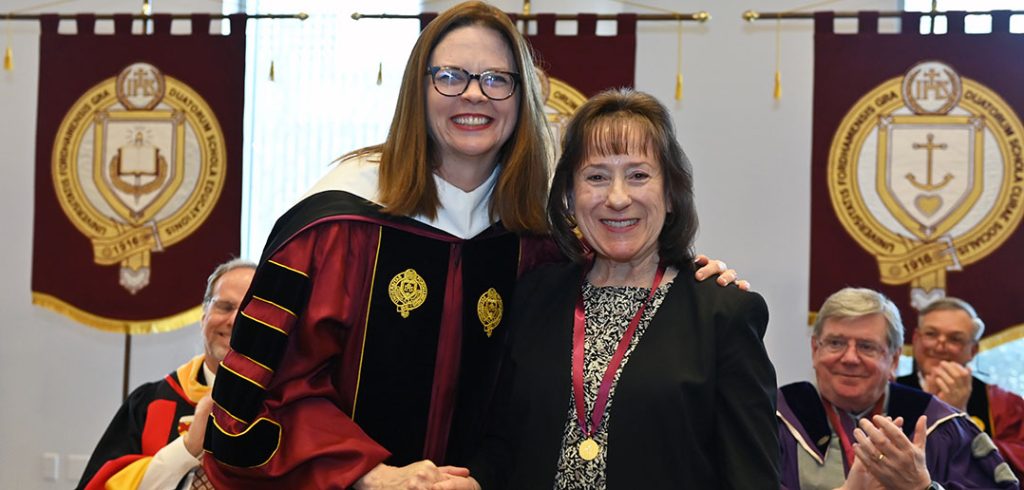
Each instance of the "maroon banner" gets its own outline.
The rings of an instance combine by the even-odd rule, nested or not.
[[[555,33],[556,14],[538,14],[536,20],[536,33],[527,37],[534,49],[535,61],[548,77],[562,81],[588,97],[610,88],[634,86],[636,42],[636,14],[618,14],[616,22],[616,36],[599,36],[596,32],[597,21],[596,14],[581,14],[577,16],[577,33],[573,35],[559,35]]]
[[[973,304],[985,320],[988,347],[1024,336],[1024,304],[1017,296],[1013,279],[1024,275],[1024,234],[1019,226],[1024,209],[1024,129],[1019,116],[1024,109],[1024,63],[1024,36],[1009,34],[1009,12],[993,12],[992,34],[964,34],[964,12],[947,12],[948,34],[919,35],[920,13],[904,13],[899,34],[878,34],[878,13],[860,13],[858,34],[835,34],[832,12],[816,14],[812,190],[810,308],[815,311],[829,294],[849,284],[881,290],[898,304],[909,328],[916,324],[916,309],[941,296],[958,296]]]
[[[245,15],[230,18],[230,35],[210,34],[211,17],[204,14],[191,16],[191,35],[172,35],[170,15],[153,15],[151,35],[133,34],[131,15],[115,15],[113,35],[95,35],[95,15],[78,15],[76,35],[59,34],[57,15],[44,15],[42,21],[37,132],[32,285],[33,302],[96,328],[127,333],[167,331],[199,320],[202,286],[215,265],[237,255],[240,248],[242,119],[244,91]]]

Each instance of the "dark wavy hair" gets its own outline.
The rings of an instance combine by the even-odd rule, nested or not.
[[[658,237],[659,257],[664,264],[687,270],[692,269],[694,240],[699,225],[694,202],[692,166],[676,139],[673,121],[667,108],[651,95],[626,88],[605,91],[592,98],[580,107],[569,122],[563,137],[561,156],[556,166],[547,205],[547,212],[553,238],[565,255],[576,262],[583,261],[589,253],[584,243],[575,235],[575,222],[571,209],[574,175],[589,157],[646,152],[656,157],[662,169],[667,212],[664,225]]]

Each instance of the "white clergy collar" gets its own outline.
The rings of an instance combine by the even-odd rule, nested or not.
[[[492,223],[489,210],[489,204],[501,165],[497,165],[488,178],[480,186],[468,192],[461,190],[434,173],[434,179],[440,204],[435,220],[421,215],[411,217],[416,220],[460,238],[469,239],[487,229]],[[341,162],[310,189],[302,198],[328,190],[339,190],[348,192],[380,205],[378,187],[379,155],[369,155],[350,159]]]
[[[448,182],[435,173],[434,178],[440,203],[436,218],[431,220],[423,216],[414,216],[413,218],[424,223],[464,239],[472,238],[486,229],[491,225],[489,206],[490,201],[500,168],[499,164],[494,169],[489,177],[476,188],[468,192],[464,191]]]

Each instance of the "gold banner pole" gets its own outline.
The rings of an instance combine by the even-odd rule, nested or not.
[[[672,14],[636,14],[637,21],[695,21],[704,23],[711,19],[711,15],[706,11]],[[419,19],[421,14],[363,14],[355,11],[350,17],[355,20],[368,19]],[[578,14],[554,14],[555,20],[578,20]],[[602,20],[616,20],[618,14],[597,14],[595,19]],[[530,14],[528,15],[519,15],[518,20],[535,20],[538,14]]]
[[[256,19],[254,20],[267,19],[273,20],[280,19],[292,19],[305,20],[310,17],[307,13],[300,12],[295,14],[244,14],[247,19]],[[4,17],[9,20],[37,20],[41,19],[43,14],[34,14],[0,13],[0,16]],[[171,19],[177,20],[190,19],[192,14],[174,13],[176,14],[169,14]],[[94,14],[95,19],[100,20],[113,20],[115,14]],[[210,14],[210,19],[221,20],[229,19],[231,14]],[[58,14],[57,18],[61,20],[74,20],[77,14]],[[138,20],[148,20],[152,19],[153,15],[147,15],[141,14],[133,14],[132,18]]]
[[[742,19],[751,22],[760,20],[791,19],[813,19],[816,12],[760,12],[753,10],[748,10],[742,13]],[[856,18],[860,15],[858,11],[837,11],[832,13],[835,18]],[[900,17],[906,13],[914,13],[914,11],[881,11],[877,13],[881,18],[890,17]],[[987,15],[992,13],[991,9],[984,11],[967,11],[966,15]],[[943,11],[930,11],[928,12],[916,12],[926,16],[944,15]],[[1011,10],[1009,14],[1014,15],[1024,14],[1024,10]]]

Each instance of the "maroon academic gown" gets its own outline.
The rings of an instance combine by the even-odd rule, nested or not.
[[[277,222],[235,325],[229,354],[223,362],[213,394],[215,404],[205,443],[204,469],[216,488],[347,488],[381,462],[400,466],[425,458],[441,463],[463,463],[476,449],[495,380],[507,316],[503,311],[520,273],[556,256],[549,241],[518,237],[495,224],[472,239],[461,239],[411,219],[381,214],[378,206],[344,191],[326,191],[306,198]]]

